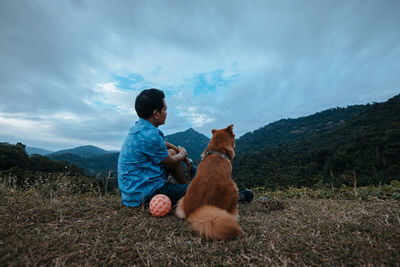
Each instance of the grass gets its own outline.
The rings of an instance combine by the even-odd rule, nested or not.
[[[27,265],[52,265],[56,266],[71,265],[172,265],[176,266],[245,265],[261,266],[272,265],[383,265],[399,266],[400,258],[400,208],[399,201],[394,199],[374,199],[367,201],[358,200],[319,198],[289,198],[282,195],[274,195],[267,199],[256,198],[251,204],[239,204],[240,224],[248,235],[231,241],[206,241],[190,230],[188,223],[172,214],[162,218],[152,217],[146,207],[136,208],[128,208],[123,206],[119,195],[115,194],[104,196],[93,191],[85,194],[45,194],[37,188],[23,191],[3,184],[0,189],[0,265],[14,266]]]

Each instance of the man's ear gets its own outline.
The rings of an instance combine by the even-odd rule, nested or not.
[[[217,132],[216,128],[215,130],[214,128],[211,132],[213,133],[211,134],[215,134],[215,132]]]
[[[158,110],[156,109],[155,109],[152,114],[152,115],[154,118],[158,118],[159,114]]]

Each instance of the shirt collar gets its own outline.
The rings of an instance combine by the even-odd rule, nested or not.
[[[163,132],[160,130],[147,120],[142,118],[139,118],[136,122],[134,127],[136,131],[139,131],[147,128],[148,129],[154,129],[158,130],[159,133],[164,140],[165,138]]]
[[[157,128],[154,125],[147,120],[142,118],[139,118],[139,119],[136,123],[137,126],[150,127],[152,127]]]

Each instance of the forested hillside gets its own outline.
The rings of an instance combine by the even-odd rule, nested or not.
[[[19,186],[25,186],[36,182],[35,180],[45,176],[50,173],[61,173],[68,175],[78,176],[83,175],[83,169],[64,160],[55,162],[51,160],[47,157],[36,154],[34,154],[30,158],[25,150],[25,145],[18,143],[15,145],[3,142],[0,145],[0,176],[5,177],[12,177],[15,179],[14,183]]]
[[[47,157],[36,154],[29,157],[25,149],[25,145],[21,143],[18,143],[15,145],[3,142],[0,142],[0,171],[15,170],[28,170],[32,171],[55,172],[63,172],[67,171],[71,173],[78,174],[83,173],[83,169],[71,164],[64,160],[55,162],[51,160]]]
[[[108,153],[90,157],[83,157],[70,153],[62,153],[64,154],[49,155],[50,159],[57,161],[64,160],[74,164],[84,169],[85,169],[86,173],[92,174],[99,173],[108,173],[109,171],[116,172],[119,153]]]
[[[371,104],[359,109],[360,112],[348,120],[343,122],[335,128],[305,138],[298,141],[293,141],[276,145],[253,153],[245,153],[238,155],[233,162],[233,177],[240,187],[246,187],[263,186],[269,188],[296,186],[312,186],[318,183],[330,186],[339,186],[343,184],[352,184],[364,185],[384,183],[400,178],[400,94],[385,102]]]
[[[272,146],[300,140],[308,137],[326,132],[337,127],[350,120],[355,115],[369,107],[369,105],[355,105],[345,108],[335,108],[316,113],[309,116],[292,119],[283,119],[269,124],[252,132],[247,133],[240,137],[236,142],[236,153],[239,154],[247,152],[252,152],[260,150],[268,146]]]

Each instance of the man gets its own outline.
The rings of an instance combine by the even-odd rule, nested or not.
[[[118,163],[118,182],[123,204],[130,207],[140,206],[150,201],[151,197],[157,194],[165,194],[171,199],[172,205],[176,204],[180,198],[185,195],[188,184],[188,178],[191,179],[195,175],[196,169],[187,156],[186,150],[182,147],[178,147],[165,141],[163,133],[157,128],[161,125],[165,124],[167,113],[167,107],[164,92],[157,89],[148,89],[143,91],[136,97],[135,104],[135,109],[139,118],[129,132],[121,148]],[[243,191],[239,193],[239,200],[250,202],[253,198],[253,193],[250,191]],[[186,176],[180,162],[186,162],[190,178]],[[169,173],[174,177],[178,184],[173,184],[167,181]]]
[[[140,206],[149,201],[151,197],[157,194],[164,194],[170,197],[174,205],[186,192],[188,180],[180,163],[184,161],[187,165],[189,174],[192,168],[191,161],[187,156],[186,150],[182,147],[178,147],[165,141],[163,133],[157,128],[164,124],[167,116],[167,107],[164,92],[157,89],[149,89],[143,91],[136,97],[135,104],[135,109],[139,119],[130,130],[122,146],[119,157],[118,164],[118,181],[122,199],[122,203],[127,206]],[[171,174],[179,184],[174,184],[167,182],[168,174]]]

